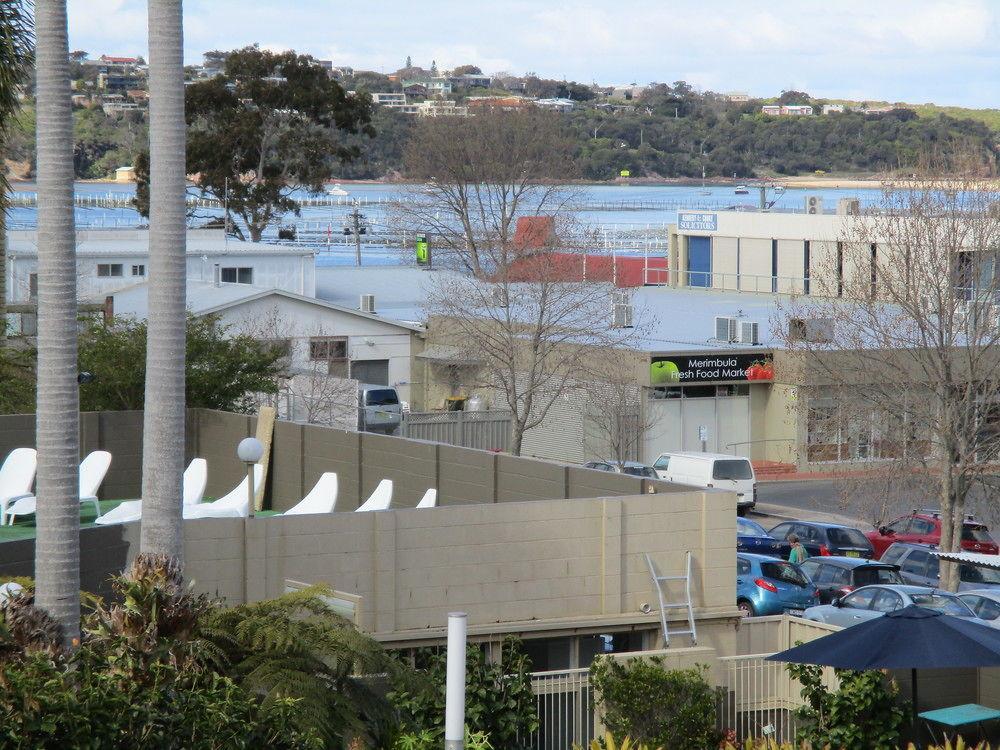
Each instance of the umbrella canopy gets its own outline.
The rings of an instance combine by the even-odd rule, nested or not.
[[[854,670],[879,669],[923,669],[1000,666],[1000,631],[967,619],[944,614],[933,610],[912,605],[767,657],[774,661],[821,665]]]

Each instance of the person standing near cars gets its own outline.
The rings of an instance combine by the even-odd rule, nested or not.
[[[792,533],[787,538],[791,545],[791,549],[788,560],[792,563],[797,565],[805,561],[809,556],[808,552],[800,542],[796,534]]]

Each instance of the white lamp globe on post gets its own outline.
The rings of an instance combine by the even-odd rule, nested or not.
[[[248,496],[248,515],[252,517],[254,513],[255,500],[254,469],[255,464],[259,463],[263,456],[264,448],[261,442],[253,437],[247,437],[238,444],[237,453],[239,460],[245,463],[247,472]]]

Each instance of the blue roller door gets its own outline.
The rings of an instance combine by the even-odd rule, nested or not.
[[[712,250],[710,237],[688,236],[688,285],[692,287],[710,287],[712,279]]]

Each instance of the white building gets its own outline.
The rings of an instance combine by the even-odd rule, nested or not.
[[[577,103],[573,100],[568,98],[547,98],[545,99],[538,99],[534,101],[535,106],[542,108],[563,112],[573,111]]]
[[[244,242],[226,238],[224,230],[192,229],[187,232],[187,275],[190,280],[223,286],[239,285],[278,289],[313,297],[315,291],[315,258],[313,250],[300,247]],[[102,229],[77,231],[77,288],[80,301],[102,302],[106,296],[146,279],[149,268],[149,232],[141,229]],[[26,303],[32,301],[37,291],[37,231],[9,231],[8,235],[6,279],[7,299],[9,303]]]
[[[845,110],[845,106],[842,104],[823,104],[822,107],[822,114],[827,115],[837,113],[843,113]]]
[[[453,116],[464,117],[468,116],[469,111],[467,106],[459,106],[454,102],[450,100],[427,100],[415,106],[415,111],[418,116]]]
[[[242,285],[219,285],[189,280],[186,299],[188,310],[195,316],[214,315],[235,334],[244,334],[279,344],[287,352],[286,379],[276,405],[282,418],[323,423],[338,423],[350,428],[355,417],[357,383],[394,386],[403,401],[410,401],[412,360],[423,348],[424,327],[418,324],[387,319],[375,313],[282,290]],[[112,294],[112,314],[145,319],[148,313],[148,284],[143,282]]]
[[[736,103],[740,104],[749,102],[750,96],[744,92],[730,92],[725,95],[726,100],[732,103]]]

